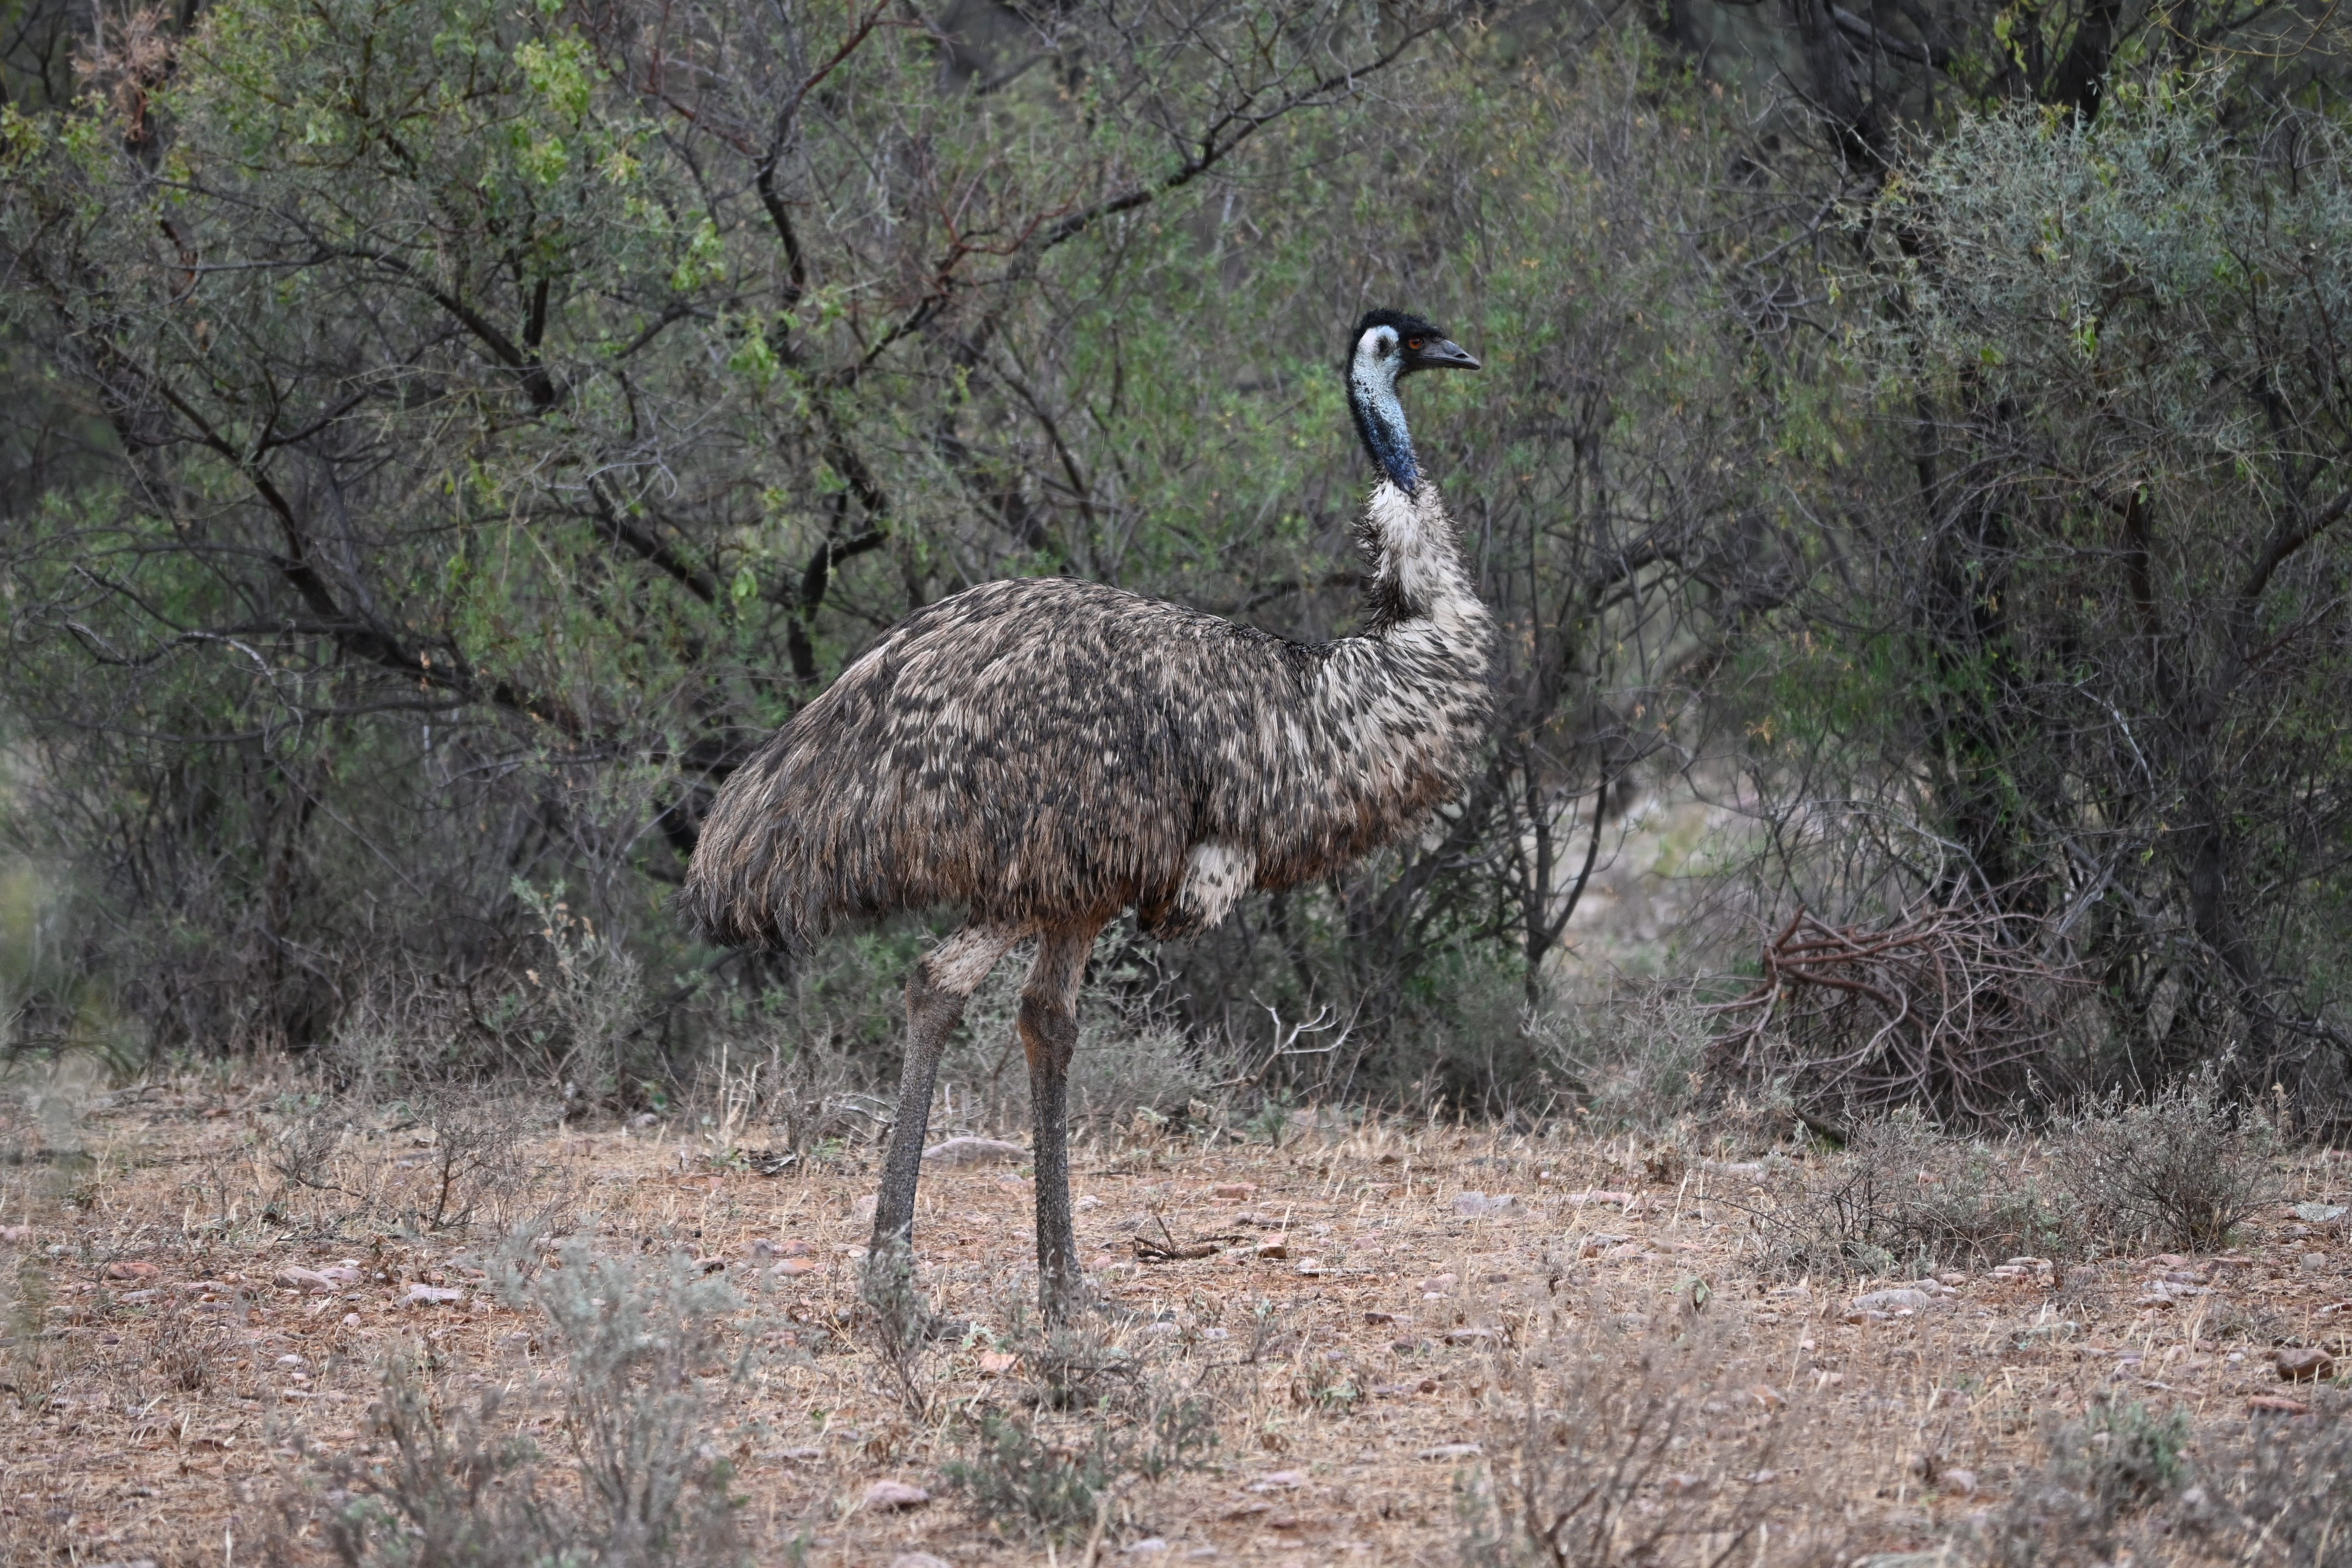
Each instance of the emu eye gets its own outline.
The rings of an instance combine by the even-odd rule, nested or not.
[[[1423,341],[1417,337],[1408,341],[1407,346],[1410,351],[1419,353],[1423,346]]]

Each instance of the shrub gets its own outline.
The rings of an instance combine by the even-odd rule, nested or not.
[[[2231,1498],[2243,1531],[2270,1549],[2263,1560],[2291,1568],[2352,1568],[2352,1428],[2348,1428],[2339,1418],[2317,1423],[2273,1421],[2257,1422],[2251,1440],[2252,1462],[2239,1476]]]
[[[513,1391],[488,1390],[468,1404],[436,1384],[426,1367],[399,1355],[387,1362],[373,1420],[384,1449],[381,1458],[340,1458],[328,1468],[329,1490],[291,1494],[285,1509],[294,1531],[315,1521],[338,1558],[352,1568],[493,1568],[496,1564],[594,1563],[624,1568],[731,1563],[739,1555],[730,1463],[721,1451],[708,1382],[738,1384],[748,1370],[748,1351],[728,1357],[729,1323],[741,1303],[724,1284],[703,1279],[682,1256],[651,1265],[593,1256],[576,1242],[561,1253],[560,1267],[525,1276],[512,1257],[499,1259],[494,1278],[509,1300],[544,1314],[558,1369]],[[519,1434],[530,1415],[547,1416],[562,1435],[562,1452],[552,1456]]]
[[[2083,1225],[2091,1235],[2116,1242],[2148,1237],[2179,1251],[2205,1251],[2223,1247],[2231,1231],[2273,1196],[2272,1166],[2281,1146],[2275,1130],[2256,1108],[2231,1108],[2221,1097],[2219,1068],[2210,1063],[2139,1104],[2126,1104],[2115,1090],[2059,1128],[2053,1151]]]
[[[2179,1495],[2190,1473],[2186,1455],[2189,1416],[2182,1410],[2160,1417],[2136,1402],[2128,1405],[2095,1404],[2081,1421],[2049,1428],[2047,1463],[2022,1479],[2006,1501],[1980,1517],[1974,1528],[1978,1555],[1991,1568],[2024,1568],[2130,1558],[2116,1551],[2116,1527],[2127,1514]]]
[[[1679,1473],[1700,1423],[1700,1410],[1725,1362],[1721,1346],[1696,1322],[1652,1325],[1623,1317],[1599,1327],[1554,1315],[1544,1334],[1498,1361],[1496,1381],[1512,1393],[1489,1420],[1482,1447],[1490,1462],[1491,1485],[1473,1494],[1465,1510],[1465,1558],[1478,1568],[1543,1563],[1556,1568],[1602,1568],[1654,1561],[1672,1541],[1704,1536],[1711,1542],[1711,1561],[1728,1561],[1762,1518],[1761,1505],[1729,1479],[1759,1466],[1770,1449],[1769,1427],[1763,1427],[1701,1474]]]
[[[1024,1309],[1016,1306],[1008,1315],[1008,1339],[1025,1373],[1012,1406],[975,1403],[956,1413],[946,1428],[956,1454],[941,1467],[947,1484],[965,1493],[982,1517],[1034,1536],[1055,1538],[1090,1531],[1101,1516],[1112,1481],[1132,1474],[1149,1481],[1203,1465],[1217,1442],[1211,1403],[1196,1390],[1179,1389],[1165,1368],[1149,1366],[1087,1323],[1039,1331]]]
[[[1946,1137],[1916,1119],[1896,1118],[1863,1124],[1842,1156],[1817,1173],[1794,1168],[1769,1206],[1755,1212],[1769,1270],[1788,1274],[1885,1276],[1925,1272],[1951,1264],[1977,1264],[2018,1254],[2055,1253],[2073,1245],[2055,1194],[2032,1172],[2021,1145]]]
[[[1595,1131],[1653,1130],[1664,1126],[1691,1107],[1700,1089],[1703,1066],[1714,1026],[1713,1016],[1687,988],[1661,988],[1593,1005],[1530,1010],[1523,1024],[1545,1067],[1581,1097]]]

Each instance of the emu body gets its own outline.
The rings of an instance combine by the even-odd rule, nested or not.
[[[1066,1076],[1076,1037],[1075,1000],[1095,935],[1129,907],[1151,936],[1178,939],[1213,928],[1245,892],[1321,879],[1372,849],[1412,835],[1465,782],[1487,718],[1491,619],[1465,575],[1455,534],[1433,488],[1420,480],[1392,387],[1424,342],[1442,365],[1476,363],[1415,319],[1378,311],[1360,326],[1349,381],[1360,434],[1382,470],[1356,527],[1368,568],[1366,633],[1322,644],[1298,644],[1186,607],[1062,577],[987,583],[924,608],[892,629],[726,782],[704,824],[681,902],[696,926],[720,942],[801,948],[835,923],[949,904],[966,910],[964,928],[928,954],[908,980],[905,1075],[875,1215],[872,1259],[904,1258],[939,1057],[971,994],[1012,945],[1039,939],[1016,1022],[1032,1076],[1041,1291],[1048,1316],[1063,1317],[1083,1291],[1066,1192]]]

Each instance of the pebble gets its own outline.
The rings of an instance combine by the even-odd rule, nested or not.
[[[1128,1554],[1146,1555],[1164,1552],[1169,1550],[1169,1543],[1161,1538],[1152,1537],[1131,1542],[1122,1550]]]
[[[463,1304],[466,1292],[461,1289],[436,1287],[421,1283],[411,1284],[401,1301],[401,1305],[427,1305]]]
[[[1454,1460],[1482,1456],[1483,1449],[1480,1444],[1467,1442],[1439,1445],[1420,1450],[1417,1457],[1423,1461]]]
[[[2284,1381],[2315,1381],[2332,1377],[2335,1370],[2334,1359],[2326,1350],[2315,1348],[2283,1348],[2276,1352],[2273,1358],[2278,1377]]]
[[[953,1568],[947,1561],[928,1552],[914,1552],[898,1554],[891,1560],[890,1568]]]
[[[1276,1260],[1286,1258],[1288,1255],[1286,1244],[1280,1237],[1269,1237],[1257,1242],[1255,1248],[1255,1256],[1260,1258]]]
[[[1936,1484],[1939,1489],[1951,1495],[1963,1497],[1972,1495],[1979,1489],[1978,1477],[1970,1469],[1956,1468],[1943,1470],[1937,1479]]]
[[[927,1504],[930,1500],[929,1492],[921,1488],[898,1480],[885,1479],[874,1482],[866,1492],[864,1501],[866,1508],[878,1510],[904,1510]]]

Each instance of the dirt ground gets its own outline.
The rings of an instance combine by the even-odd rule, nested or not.
[[[1162,1135],[1082,1144],[1076,1160],[1080,1239],[1107,1302],[1100,1332],[1167,1386],[1196,1388],[1214,1406],[1216,1443],[1204,1467],[1121,1484],[1090,1526],[1055,1539],[982,1514],[946,1477],[960,1411],[1013,1399],[1033,1269],[1029,1181],[1018,1161],[927,1170],[916,1241],[936,1306],[969,1324],[917,1366],[919,1411],[853,1312],[872,1151],[782,1166],[667,1124],[540,1131],[492,1166],[466,1224],[425,1225],[442,1176],[432,1134],[395,1109],[354,1116],[310,1166],[287,1158],[305,1105],[290,1084],[259,1076],[158,1082],[12,1112],[0,1173],[0,1251],[16,1334],[0,1411],[0,1543],[13,1562],[235,1565],[242,1559],[326,1552],[280,1505],[343,1460],[383,1454],[374,1408],[387,1353],[426,1357],[448,1397],[549,1372],[542,1325],[485,1287],[485,1248],[537,1214],[595,1248],[645,1258],[682,1252],[739,1290],[750,1371],[712,1385],[711,1438],[732,1453],[740,1516],[758,1560],[887,1564],[918,1551],[950,1563],[1238,1559],[1299,1564],[1460,1561],[1482,1497],[1517,1465],[1515,1413],[1563,1334],[1634,1357],[1642,1332],[1705,1333],[1704,1374],[1673,1471],[1644,1485],[1721,1496],[1750,1524],[1738,1562],[1830,1561],[1930,1547],[2042,1462],[2045,1424],[2120,1398],[2189,1413],[2196,1449],[2243,1434],[2250,1420],[2334,1421],[2343,1398],[2333,1384],[2281,1382],[2273,1350],[2352,1329],[2352,1254],[2340,1226],[2305,1224],[2286,1205],[2338,1198],[2352,1163],[2302,1158],[2230,1256],[1950,1273],[1916,1305],[1853,1303],[1895,1281],[1783,1281],[1754,1273],[1751,1163],[1661,1161],[1637,1140],[1551,1139],[1433,1125],[1293,1126],[1279,1143]],[[885,1479],[929,1494],[897,1509],[870,1494]],[[1138,1237],[1206,1256],[1141,1262]],[[542,1411],[525,1424],[560,1447],[562,1419]]]

